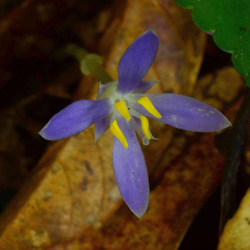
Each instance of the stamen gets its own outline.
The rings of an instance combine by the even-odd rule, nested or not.
[[[126,149],[127,147],[128,149],[128,144],[126,139],[117,122],[117,120],[115,120],[111,123],[110,127],[110,131],[115,135],[113,136],[116,136]]]
[[[142,129],[144,135],[150,140],[151,138],[149,130],[149,124],[148,120],[145,116],[141,115],[140,117]]]
[[[149,141],[150,141],[146,136],[142,138],[142,142],[144,146],[145,144],[145,146],[149,145]]]
[[[127,108],[124,100],[119,100],[121,101],[117,101],[114,106],[127,121],[130,121],[131,118],[129,112]]]
[[[157,118],[161,118],[162,117],[161,115],[156,109],[150,100],[147,96],[143,96],[145,97],[142,97],[136,102],[141,105],[151,114]]]

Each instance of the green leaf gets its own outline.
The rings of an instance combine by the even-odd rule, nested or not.
[[[194,22],[202,29],[207,32],[213,32],[214,40],[218,47],[222,50],[226,52],[232,53],[232,61],[237,71],[246,77],[246,83],[250,88],[250,0],[176,0],[176,2],[184,8],[193,9],[192,14]]]

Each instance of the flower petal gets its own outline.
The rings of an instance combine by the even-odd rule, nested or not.
[[[44,139],[51,140],[58,140],[66,138],[74,135],[82,131],[94,123],[102,119],[107,116],[110,111],[110,106],[107,98],[102,100],[94,101],[86,100],[82,100],[74,102],[53,116],[50,120],[45,126],[39,133]]]
[[[149,90],[149,89],[153,87],[153,85],[157,83],[158,81],[159,83],[158,79],[157,81],[141,81],[139,85],[137,87],[133,92],[134,93],[144,93]]]
[[[131,92],[138,86],[150,67],[153,62],[157,52],[158,48],[159,41],[158,36],[151,30],[149,30],[143,34],[133,42],[125,52],[121,58],[119,63],[118,70],[119,77],[117,91],[124,94]]]
[[[114,138],[113,155],[113,165],[115,177],[121,194],[124,200],[133,213],[139,218],[144,214],[148,206],[149,198],[149,187],[147,170],[145,162],[145,159],[139,144],[134,130],[130,122],[125,121],[123,118],[118,120],[119,127],[120,127],[126,138],[128,143],[128,148],[124,148],[122,144],[116,137]]]
[[[107,116],[100,120],[95,123],[95,144],[98,140],[109,127],[110,123],[110,115]]]
[[[176,94],[163,94],[161,95],[147,95],[152,103],[162,116],[159,120],[147,112],[141,105],[135,104],[135,108],[140,112],[145,115],[156,119],[177,128],[186,130],[190,131],[201,132],[212,132],[220,130],[232,125],[230,122],[223,114],[213,107],[207,104],[187,96]]]

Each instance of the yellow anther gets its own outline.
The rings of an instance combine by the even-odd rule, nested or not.
[[[121,101],[117,101],[115,104],[115,107],[120,113],[127,121],[130,121],[131,118],[129,112],[127,108],[124,100],[119,100]]]
[[[127,147],[128,149],[128,144],[126,139],[117,122],[117,120],[115,120],[111,123],[110,127],[110,131],[115,135],[113,136],[116,136],[126,149]]]
[[[157,118],[161,118],[161,115],[156,109],[150,100],[147,96],[143,96],[145,97],[142,97],[136,102],[141,105],[151,114]]]
[[[151,137],[149,130],[149,122],[147,118],[145,116],[141,115],[140,117],[142,129],[144,135],[145,135],[150,141]]]

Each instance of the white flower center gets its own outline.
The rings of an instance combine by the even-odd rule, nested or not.
[[[118,138],[126,149],[128,145],[126,138],[121,130],[118,125],[117,120],[121,118],[121,115],[125,119],[124,122],[131,122],[133,127],[142,139],[143,145],[148,145],[151,139],[157,139],[152,136],[149,126],[148,119],[137,110],[133,107],[136,103],[141,105],[151,114],[157,118],[161,118],[161,114],[155,108],[150,100],[147,96],[138,96],[138,94],[129,93],[124,95],[116,91],[117,86],[118,82],[116,82],[109,87],[108,87],[102,95],[101,99],[105,98],[109,98],[109,101],[112,106],[112,114],[110,120],[110,129],[113,134]]]

